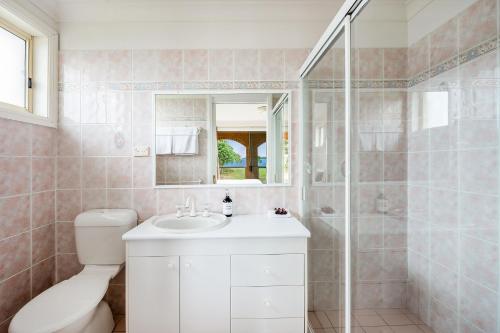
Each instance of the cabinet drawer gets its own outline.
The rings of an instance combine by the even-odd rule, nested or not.
[[[284,285],[304,285],[304,254],[285,254],[283,255],[236,255],[231,257],[231,282],[232,286],[261,286]]]
[[[233,319],[231,322],[231,333],[255,333],[257,332],[262,333],[304,333],[304,318],[284,318],[282,319]]]
[[[285,318],[292,317],[299,318],[304,317],[304,286],[275,286],[273,287],[235,287],[231,288],[231,318]]]

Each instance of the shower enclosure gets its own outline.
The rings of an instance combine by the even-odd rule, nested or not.
[[[311,331],[319,333],[344,332],[374,332],[499,333],[499,324],[499,174],[498,145],[499,95],[498,22],[500,0],[346,1],[302,68],[303,123],[303,182],[305,198],[302,214],[312,233],[309,252],[309,322]]]

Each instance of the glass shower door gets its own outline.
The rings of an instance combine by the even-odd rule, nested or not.
[[[345,92],[345,68],[344,61],[345,45],[344,32],[342,31],[322,58],[303,80],[304,120],[304,181],[305,197],[304,216],[312,234],[309,250],[309,322],[313,329],[332,329],[339,331],[344,327],[345,291],[344,249],[346,232],[345,223],[345,125],[345,108],[344,104]]]

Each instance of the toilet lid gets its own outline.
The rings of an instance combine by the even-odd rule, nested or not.
[[[14,317],[10,325],[9,333],[50,333],[61,329],[73,323],[94,309],[104,296],[108,287],[109,277],[103,274],[85,274],[83,272],[67,280],[59,283],[48,289],[33,299],[22,308]]]

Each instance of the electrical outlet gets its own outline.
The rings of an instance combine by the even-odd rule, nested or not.
[[[135,146],[134,149],[134,156],[137,157],[145,157],[150,156],[150,147],[148,146]]]

